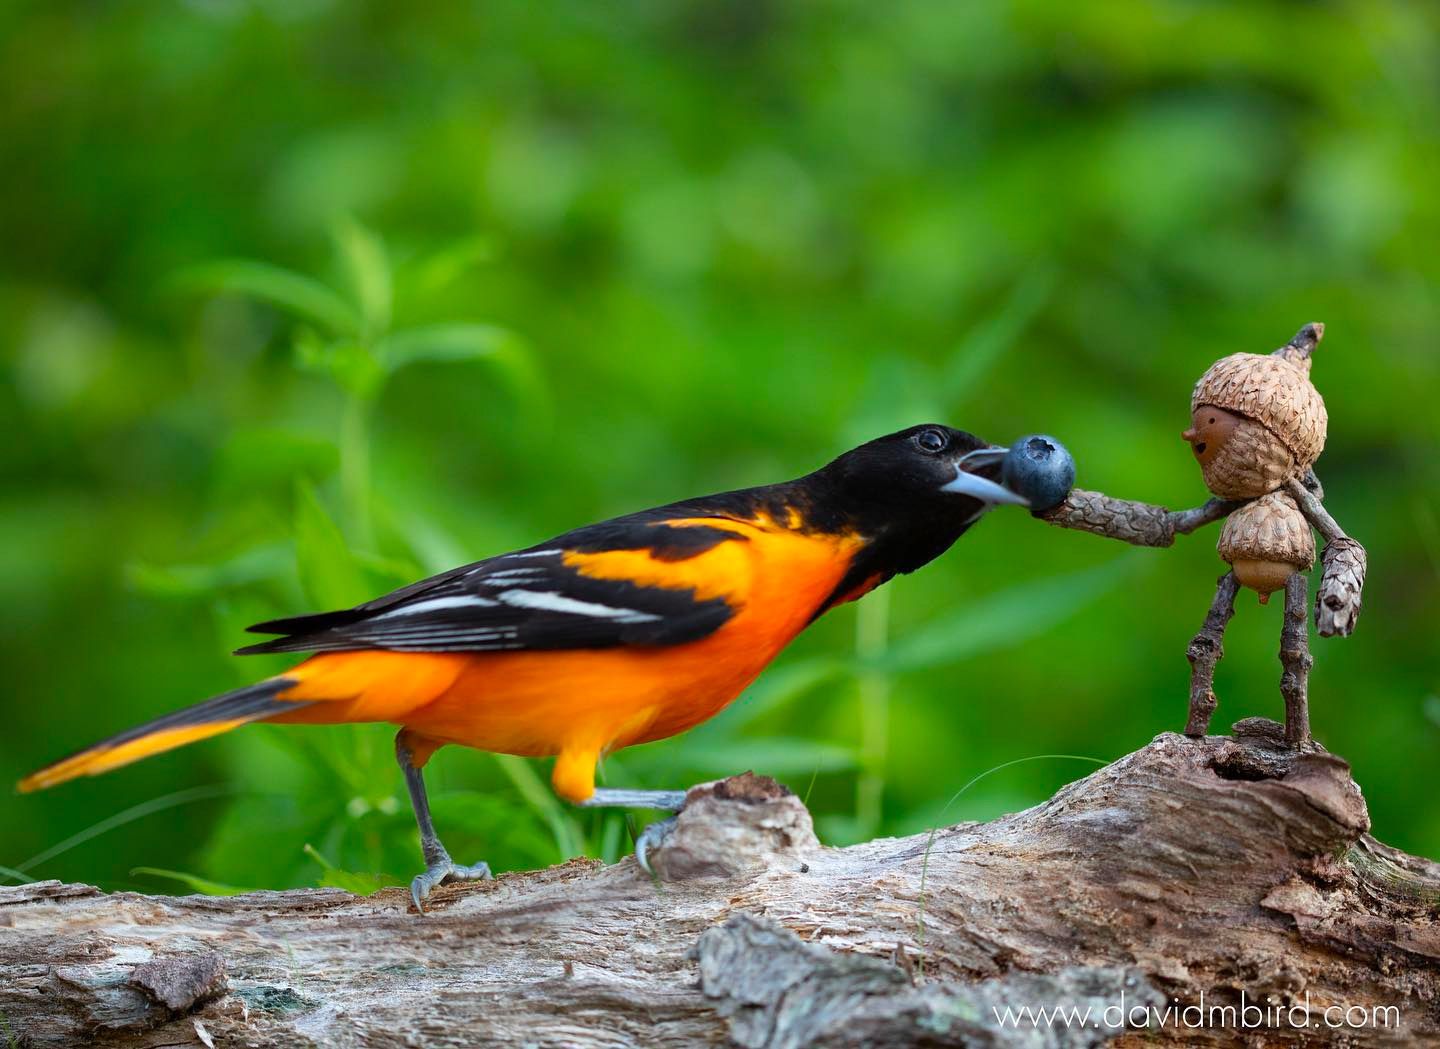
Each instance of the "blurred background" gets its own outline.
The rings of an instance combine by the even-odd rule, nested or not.
[[[1350,640],[1316,640],[1311,702],[1317,738],[1353,763],[1382,840],[1440,857],[1440,674],[1434,645],[1440,606],[1440,251],[1440,15],[1424,2],[836,4],[746,2],[344,4],[321,0],[64,3],[11,0],[0,11],[0,471],[0,782],[150,717],[283,668],[283,661],[231,657],[250,622],[357,601],[424,575],[635,508],[806,473],[856,442],[917,421],[942,420],[1000,441],[1044,429],[1070,444],[1084,486],[1181,508],[1207,497],[1182,431],[1192,382],[1221,354],[1270,351],[1311,319],[1329,326],[1312,373],[1330,408],[1330,444],[1319,466],[1333,514],[1371,550],[1365,615]],[[1011,812],[1185,721],[1186,650],[1220,574],[1213,528],[1166,551],[1134,551],[1000,509],[933,566],[824,618],[726,714],[684,737],[616,754],[603,770],[608,783],[672,788],[752,767],[805,795],[831,844]],[[259,726],[37,796],[0,795],[2,878],[60,878],[153,892],[396,882],[419,870],[416,834],[385,726],[324,729]],[[457,859],[512,869],[629,849],[625,816],[565,810],[549,795],[548,764],[450,749],[429,766],[439,830]],[[1244,594],[1227,638],[1217,730],[1246,715],[1279,716],[1278,607]]]

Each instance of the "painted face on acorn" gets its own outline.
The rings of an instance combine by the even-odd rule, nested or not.
[[[1244,420],[1241,416],[1220,408],[1208,405],[1199,405],[1192,414],[1192,426],[1181,434],[1182,438],[1191,444],[1193,452],[1203,468],[1222,454],[1227,441]]]
[[[1259,421],[1212,405],[1200,404],[1192,412],[1192,426],[1181,434],[1191,445],[1207,487],[1214,495],[1231,499],[1253,498],[1275,490],[1299,471],[1294,455],[1280,438]]]

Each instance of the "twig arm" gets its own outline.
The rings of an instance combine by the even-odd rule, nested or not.
[[[1321,501],[1323,495],[1317,493],[1298,480],[1287,481],[1287,489],[1299,506],[1302,512],[1327,543],[1349,538],[1341,527],[1324,507]],[[1315,478],[1317,489],[1319,485],[1318,478]],[[1314,477],[1313,472],[1308,476]]]
[[[1244,503],[1213,498],[1201,506],[1181,511],[1171,511],[1161,506],[1111,497],[1101,493],[1076,488],[1072,490],[1065,500],[1055,508],[1036,515],[1042,520],[1060,527],[1088,532],[1140,546],[1167,547],[1173,545],[1176,534],[1188,534],[1203,526],[1222,519]]]
[[[1348,636],[1353,630],[1361,609],[1368,559],[1364,546],[1347,535],[1323,505],[1318,491],[1323,491],[1312,472],[1306,480],[1314,479],[1314,489],[1295,479],[1288,482],[1287,489],[1307,519],[1326,541],[1322,556],[1322,578],[1316,594],[1315,619],[1320,636]]]

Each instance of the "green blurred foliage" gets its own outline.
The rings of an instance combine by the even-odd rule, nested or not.
[[[250,622],[362,598],[407,580],[647,504],[800,474],[867,436],[933,417],[999,440],[1046,429],[1071,444],[1085,486],[1180,507],[1206,497],[1180,433],[1192,382],[1217,355],[1271,349],[1309,319],[1329,324],[1313,373],[1330,406],[1331,442],[1320,466],[1333,512],[1372,552],[1367,608],[1353,639],[1317,641],[1312,707],[1318,738],[1353,762],[1383,839],[1440,855],[1436,635],[1440,571],[1440,345],[1440,18],[1417,2],[1058,4],[499,3],[387,5],[310,0],[66,3],[13,0],[0,9],[0,410],[0,637],[3,781],[113,731],[284,667],[284,660],[230,657]],[[1036,755],[1118,756],[1184,721],[1187,644],[1220,572],[1211,531],[1167,551],[1132,552],[1001,509],[935,565],[821,621],[737,705],[687,736],[616,754],[603,769],[608,783],[669,788],[748,767],[781,776],[808,798],[829,841],[905,831],[1030,805],[1089,767],[1066,757],[999,765]],[[385,726],[321,729],[260,726],[37,796],[0,801],[0,862],[22,874],[168,892],[327,883],[370,888],[418,869],[417,839]],[[545,763],[450,750],[429,766],[438,824],[455,857],[507,869],[629,848],[626,816],[568,810],[548,792]],[[1242,599],[1219,674],[1220,721],[1279,712],[1278,608]]]

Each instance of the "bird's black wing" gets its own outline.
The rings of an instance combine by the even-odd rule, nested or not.
[[[581,529],[531,549],[497,556],[426,579],[351,609],[273,620],[250,627],[251,632],[285,635],[239,649],[240,654],[309,651],[318,652],[377,649],[411,652],[474,652],[533,649],[589,649],[628,645],[670,645],[699,639],[715,631],[735,613],[725,597],[698,598],[693,585],[656,586],[651,572],[644,583],[621,578],[598,578],[567,562],[567,555],[626,550],[645,551],[648,564],[663,566],[704,556],[722,544],[749,541],[744,532],[692,522],[671,523],[654,511]]]

